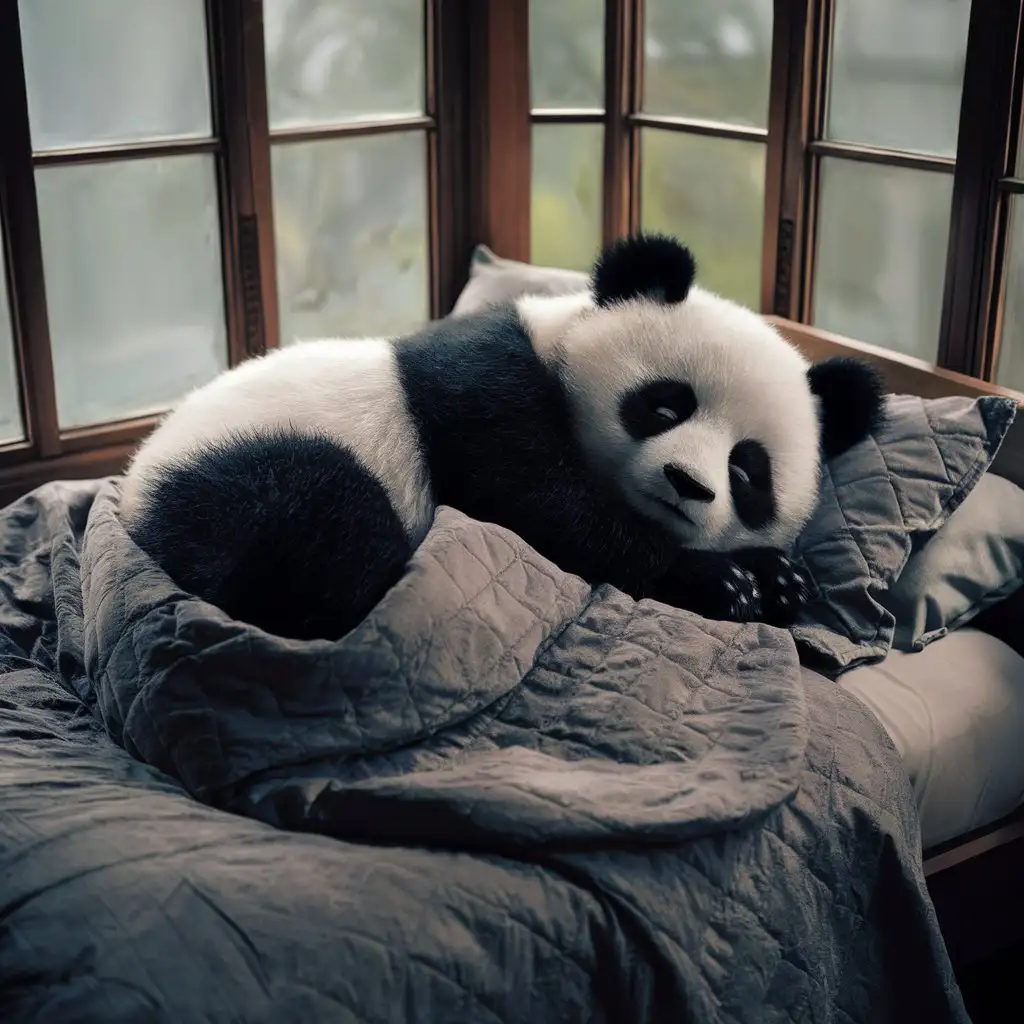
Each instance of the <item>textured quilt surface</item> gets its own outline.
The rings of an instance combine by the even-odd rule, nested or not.
[[[832,683],[800,668],[790,634],[761,626],[715,623],[567,577],[509,533],[443,508],[406,576],[359,628],[338,643],[290,644],[240,625],[178,589],[132,545],[116,518],[117,481],[47,485],[0,515],[0,1021],[523,1022],[966,1022],[923,883],[914,799],[894,748],[869,711]]]

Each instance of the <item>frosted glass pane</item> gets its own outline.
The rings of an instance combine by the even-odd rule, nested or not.
[[[282,144],[272,147],[273,196],[282,345],[301,338],[401,333],[423,323],[429,316],[426,151],[424,134],[409,133]]]
[[[822,161],[818,224],[817,268],[814,277],[814,323],[824,329],[934,362],[937,350],[946,261],[953,175],[834,159]]]
[[[836,0],[829,107],[826,133],[829,138],[873,146],[955,156],[971,0]]]
[[[1011,200],[1003,317],[996,375],[996,383],[1024,392],[1024,219],[1021,215],[1021,202],[1016,195]]]
[[[33,146],[36,150],[160,139],[204,137],[212,134],[204,0],[20,0],[20,15]]]
[[[529,13],[530,28],[531,103],[534,108],[581,108],[602,109],[604,105],[605,0],[556,0],[532,0]]]
[[[692,249],[698,266],[698,282],[706,288],[755,309],[759,309],[764,207],[765,146],[759,143],[709,137],[646,128],[642,132],[641,175],[641,218],[643,229],[674,234]]]
[[[24,431],[19,401],[10,312],[5,273],[6,269],[2,249],[0,249],[0,444],[23,439]]]
[[[738,3],[709,0],[645,0],[643,110],[648,113],[681,116],[763,127],[767,124],[773,21],[773,0],[748,0]]]
[[[424,66],[425,36],[423,0],[263,0],[270,128],[305,127],[356,120],[421,114],[424,106],[425,81]]]
[[[37,189],[59,419],[63,429],[164,410],[187,391],[208,380],[227,365],[215,172],[212,156],[192,155],[156,159],[46,168],[37,170]]]
[[[531,261],[536,264],[588,271],[591,267],[600,249],[602,227],[603,125],[578,125],[550,124],[534,126],[532,132]]]

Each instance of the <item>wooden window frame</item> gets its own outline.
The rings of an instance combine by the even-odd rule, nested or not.
[[[262,0],[205,0],[211,103],[211,136],[203,139],[92,147],[32,153],[18,5],[15,0],[0,6],[0,226],[25,439],[0,446],[0,501],[6,501],[47,480],[105,475],[120,472],[137,443],[156,423],[157,416],[136,417],[69,430],[59,427],[35,183],[35,168],[194,153],[212,154],[216,170],[228,364],[232,366],[279,345],[279,325],[270,162],[271,140],[342,137],[410,130],[425,132],[427,171],[429,313],[436,317],[450,309],[466,279],[474,229],[487,230],[472,213],[470,126],[483,124],[487,111],[474,101],[468,56],[488,13],[470,0],[423,0],[425,63],[424,116],[415,118],[330,126],[313,130],[269,132]],[[479,6],[496,9],[492,0]]]
[[[970,14],[956,158],[832,141],[825,134],[835,0],[775,0],[767,132],[681,117],[652,116],[642,113],[644,0],[606,0],[605,110],[530,110],[528,56],[514,57],[513,47],[500,40],[503,81],[518,76],[519,88],[509,93],[489,128],[491,135],[515,139],[516,187],[513,200],[478,238],[510,258],[529,260],[529,128],[536,123],[605,124],[603,240],[637,231],[640,223],[640,128],[647,127],[767,142],[760,312],[800,324],[811,321],[816,253],[820,166],[826,157],[949,174],[952,178],[952,197],[937,365],[978,379],[993,379],[1001,320],[1009,195],[1024,194],[1024,168],[1012,169],[1021,122],[1024,61],[1021,0],[990,4],[974,0]],[[528,49],[529,0],[504,0],[504,17],[517,23],[516,47]]]

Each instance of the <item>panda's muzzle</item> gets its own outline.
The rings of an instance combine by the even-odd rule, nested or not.
[[[663,469],[666,477],[680,498],[705,503],[714,502],[716,493],[697,480],[685,470],[673,464],[666,464]]]

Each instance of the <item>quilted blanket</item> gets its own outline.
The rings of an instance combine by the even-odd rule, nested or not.
[[[581,1022],[967,1022],[923,882],[914,798],[893,746],[868,710],[827,680],[800,668],[791,635],[764,626],[717,623],[568,577],[508,532],[443,508],[405,576],[360,627],[337,643],[290,643],[241,625],[180,590],[130,542],[117,517],[117,480],[50,484],[0,512],[0,1018],[6,1022],[346,1021],[446,1024]]]

